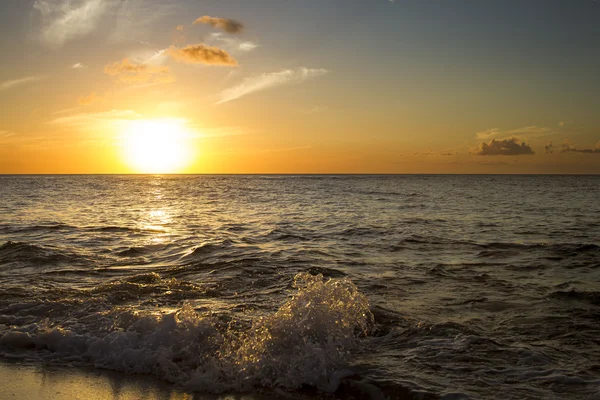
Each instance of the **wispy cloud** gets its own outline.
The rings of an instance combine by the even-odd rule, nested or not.
[[[195,20],[192,24],[207,24],[213,27],[219,28],[229,33],[239,33],[243,30],[244,26],[243,24],[237,21],[231,19],[216,17],[207,16],[203,16]]]
[[[26,84],[31,83],[44,79],[44,77],[42,76],[27,76],[29,77],[24,77],[12,80],[4,81],[5,82],[0,82],[0,91],[10,89],[14,87]]]
[[[476,138],[482,140],[486,140],[490,138],[494,137],[500,134],[500,130],[497,128],[493,128],[482,131],[476,133]]]
[[[225,49],[231,51],[239,51],[248,52],[253,50],[260,46],[255,42],[246,40],[246,41],[236,38],[232,37],[228,37],[223,34],[219,32],[215,32],[210,35],[210,39],[214,41],[219,43]]]
[[[177,5],[176,1],[172,0],[162,0],[158,1],[144,0],[116,0],[117,6],[115,10],[116,20],[115,29],[111,35],[111,39],[117,41],[143,41],[147,35],[152,29],[156,29],[157,23],[162,19],[173,13],[176,9]]]
[[[70,41],[89,35],[102,26],[111,26],[110,38],[114,40],[141,41],[153,27],[155,27],[158,21],[175,10],[176,4],[174,0],[163,0],[159,2],[150,0],[35,0],[33,7],[36,14],[40,17],[39,26],[40,40],[50,48],[59,48]],[[110,25],[103,25],[102,22],[110,19]]]
[[[448,151],[425,151],[423,152],[417,152],[413,153],[413,155],[424,156],[452,156],[457,154],[456,152]]]
[[[84,96],[80,96],[78,99],[78,104],[84,106],[90,105],[94,103],[101,102],[103,99],[94,92],[93,91],[90,95]]]
[[[82,113],[54,119],[48,122],[51,124],[58,124],[74,126],[82,125],[95,124],[102,122],[116,122],[137,119],[141,118],[143,116],[132,110],[113,110],[109,111],[94,113]]]
[[[295,70],[288,69],[279,72],[269,73],[264,73],[258,76],[246,78],[238,85],[225,90],[221,94],[221,100],[216,104],[220,104],[237,99],[252,93],[265,90],[276,87],[295,83],[299,83],[311,78],[324,75],[329,72],[325,69],[311,69],[302,67]]]
[[[323,113],[329,110],[329,107],[327,106],[323,106],[315,105],[315,106],[301,110],[299,111],[305,114],[314,114]]]
[[[480,144],[478,151],[475,154],[483,156],[492,156],[503,155],[507,156],[526,155],[531,155],[535,153],[530,146],[524,142],[519,143],[518,138],[509,138],[511,139],[500,140],[492,139],[489,144],[484,142]]]
[[[202,64],[228,66],[237,66],[238,64],[237,60],[231,56],[228,52],[222,49],[200,43],[201,44],[191,45],[181,48],[172,46],[167,50],[169,55],[175,60],[179,62],[191,64]]]
[[[480,140],[488,140],[493,138],[500,139],[509,139],[512,137],[517,136],[524,139],[538,138],[548,136],[556,133],[553,129],[545,127],[529,126],[507,130],[503,130],[496,128],[489,129],[476,133],[476,138]]]
[[[82,69],[87,68],[84,64],[77,62],[79,63],[76,63],[70,66],[71,69]]]
[[[171,75],[170,68],[166,66],[158,66],[142,63],[133,62],[126,58],[124,60],[111,63],[105,66],[104,70],[105,74],[115,77],[121,82],[126,84],[141,83],[169,83],[174,81],[174,77]]]
[[[15,136],[16,134],[13,132],[4,130],[0,130],[0,140],[2,140],[10,138]]]
[[[50,47],[58,48],[62,46],[67,42],[72,40],[89,34],[95,30],[103,16],[115,2],[104,0],[36,0],[33,5],[34,9],[41,15],[41,41]]]

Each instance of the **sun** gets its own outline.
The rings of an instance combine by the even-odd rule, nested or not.
[[[129,121],[123,131],[123,158],[133,172],[140,173],[182,173],[192,160],[193,156],[190,140],[190,133],[185,125],[185,121],[174,119],[158,119],[154,120],[143,120]]]

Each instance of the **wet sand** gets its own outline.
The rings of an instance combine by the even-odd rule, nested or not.
[[[150,377],[127,375],[104,370],[31,366],[4,362],[0,362],[0,400],[16,399],[21,400],[109,400],[241,400],[264,400],[277,398],[272,396],[259,396],[255,394],[243,395],[232,394],[216,395],[210,395],[188,392],[156,380]]]

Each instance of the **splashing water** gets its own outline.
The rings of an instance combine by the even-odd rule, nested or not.
[[[248,325],[242,321],[224,321],[218,315],[210,313],[201,314],[195,311],[192,303],[186,302],[180,310],[166,314],[138,311],[125,307],[113,307],[108,310],[56,324],[47,319],[41,323],[12,328],[0,337],[0,347],[6,350],[33,350],[44,360],[90,364],[98,367],[133,373],[150,374],[190,389],[212,392],[221,392],[226,390],[245,391],[258,387],[295,389],[305,385],[331,392],[336,390],[342,377],[346,374],[344,367],[351,351],[356,349],[361,336],[367,335],[374,323],[367,299],[349,279],[329,279],[304,273],[295,276],[294,286],[298,291],[274,314],[257,318]]]

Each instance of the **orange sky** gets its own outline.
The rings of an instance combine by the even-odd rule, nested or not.
[[[8,61],[0,65],[0,173],[600,173],[600,79],[600,58],[594,38],[599,37],[600,4],[585,1],[574,3],[549,0],[553,7],[509,1],[501,6],[460,1],[451,8],[444,2],[421,3],[353,0],[278,2],[274,0],[204,2],[181,0],[37,0],[4,5],[0,18],[0,48]]]

